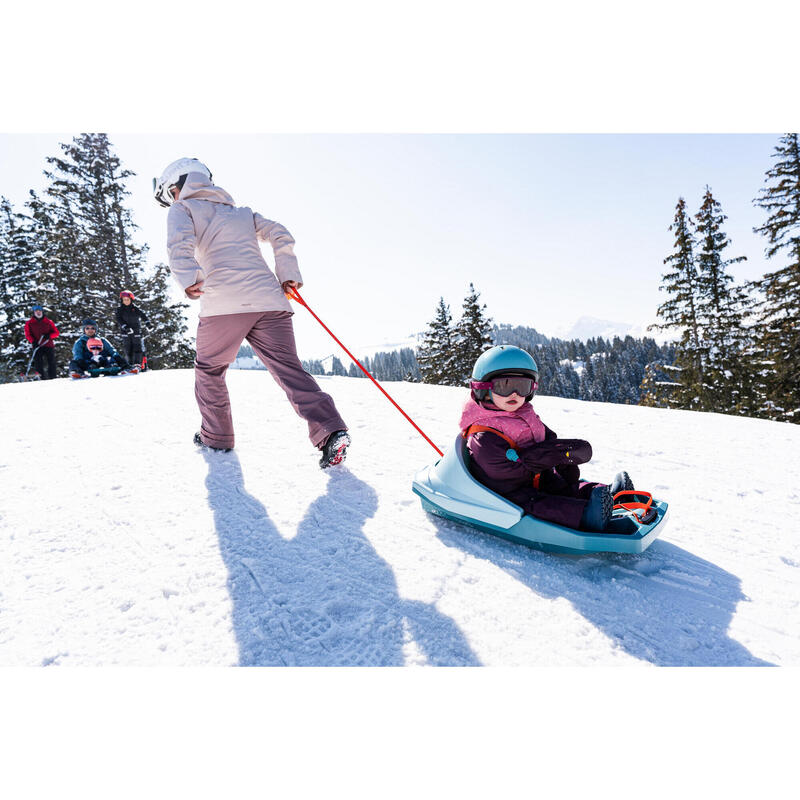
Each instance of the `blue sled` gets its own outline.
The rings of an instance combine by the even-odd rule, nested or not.
[[[508,540],[550,552],[570,554],[581,554],[597,552],[630,553],[641,553],[658,537],[664,528],[668,515],[668,503],[654,499],[653,504],[657,512],[656,518],[648,524],[642,524],[630,514],[615,520],[615,532],[595,533],[571,529],[524,514],[521,508],[480,484],[470,473],[467,465],[469,456],[465,440],[459,435],[453,447],[439,460],[416,473],[411,489],[421,498],[424,510],[441,517],[468,525]]]

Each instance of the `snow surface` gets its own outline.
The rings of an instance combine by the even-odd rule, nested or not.
[[[800,486],[800,426],[717,415],[539,397],[535,405],[546,423],[561,435],[589,439],[596,455],[583,474],[603,481],[625,467],[637,483],[671,502],[670,522],[659,539],[642,555],[554,556],[426,515],[410,488],[413,472],[436,457],[431,448],[368,381],[319,376],[350,426],[353,442],[346,465],[322,472],[301,422],[267,373],[241,370],[227,373],[238,443],[231,454],[203,453],[190,443],[198,421],[189,369],[73,382],[66,380],[0,386],[0,666],[110,665],[800,665]],[[465,389],[387,382],[386,389],[442,448],[453,441]]]

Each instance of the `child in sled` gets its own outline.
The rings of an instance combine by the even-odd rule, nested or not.
[[[83,334],[75,343],[73,347],[72,359],[69,364],[70,378],[84,378],[91,370],[116,367],[120,372],[138,372],[138,367],[132,367],[113,347],[108,340],[97,335],[97,323],[92,319],[87,318],[82,321]]]
[[[610,486],[581,480],[579,466],[592,458],[591,444],[581,439],[561,439],[541,421],[530,403],[538,386],[538,368],[533,358],[525,350],[509,345],[500,345],[487,350],[478,358],[473,369],[470,397],[463,408],[460,426],[471,456],[470,471],[479,482],[522,508],[526,514],[570,528],[591,531],[604,531],[610,523],[613,506],[613,494],[634,488],[627,472],[619,472]]]

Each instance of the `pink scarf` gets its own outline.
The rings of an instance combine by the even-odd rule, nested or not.
[[[476,424],[492,428],[501,432],[511,439],[519,446],[524,446],[543,441],[545,437],[545,426],[529,402],[525,402],[521,407],[514,411],[504,411],[497,409],[487,408],[479,404],[470,396],[464,406],[461,417],[460,426],[462,432]]]

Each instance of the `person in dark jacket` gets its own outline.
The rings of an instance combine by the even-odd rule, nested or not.
[[[114,313],[121,333],[124,337],[123,342],[123,350],[128,360],[132,364],[141,366],[143,358],[142,335],[141,322],[148,323],[149,319],[145,312],[134,304],[135,296],[130,290],[124,290],[120,292],[120,304]]]
[[[473,372],[470,397],[463,408],[460,426],[470,454],[470,472],[479,482],[522,508],[525,513],[550,522],[575,529],[604,531],[610,522],[615,492],[634,488],[627,472],[619,472],[610,486],[581,479],[579,466],[592,458],[590,442],[578,439],[561,439],[541,421],[530,402],[538,386],[538,369],[534,360],[526,351],[508,344],[487,349],[477,360]]]
[[[72,359],[69,364],[70,378],[84,378],[91,369],[116,365],[123,371],[138,372],[138,367],[131,367],[127,360],[118,353],[107,339],[97,335],[98,327],[95,320],[88,318],[82,321],[83,335],[73,344]],[[88,348],[91,340],[94,349]]]
[[[34,369],[41,375],[42,379],[54,379],[56,375],[55,350],[53,340],[60,335],[56,325],[44,313],[43,305],[35,304],[32,308],[32,317],[25,323],[24,334],[27,340],[36,351],[34,355]],[[47,368],[45,372],[45,361]]]

